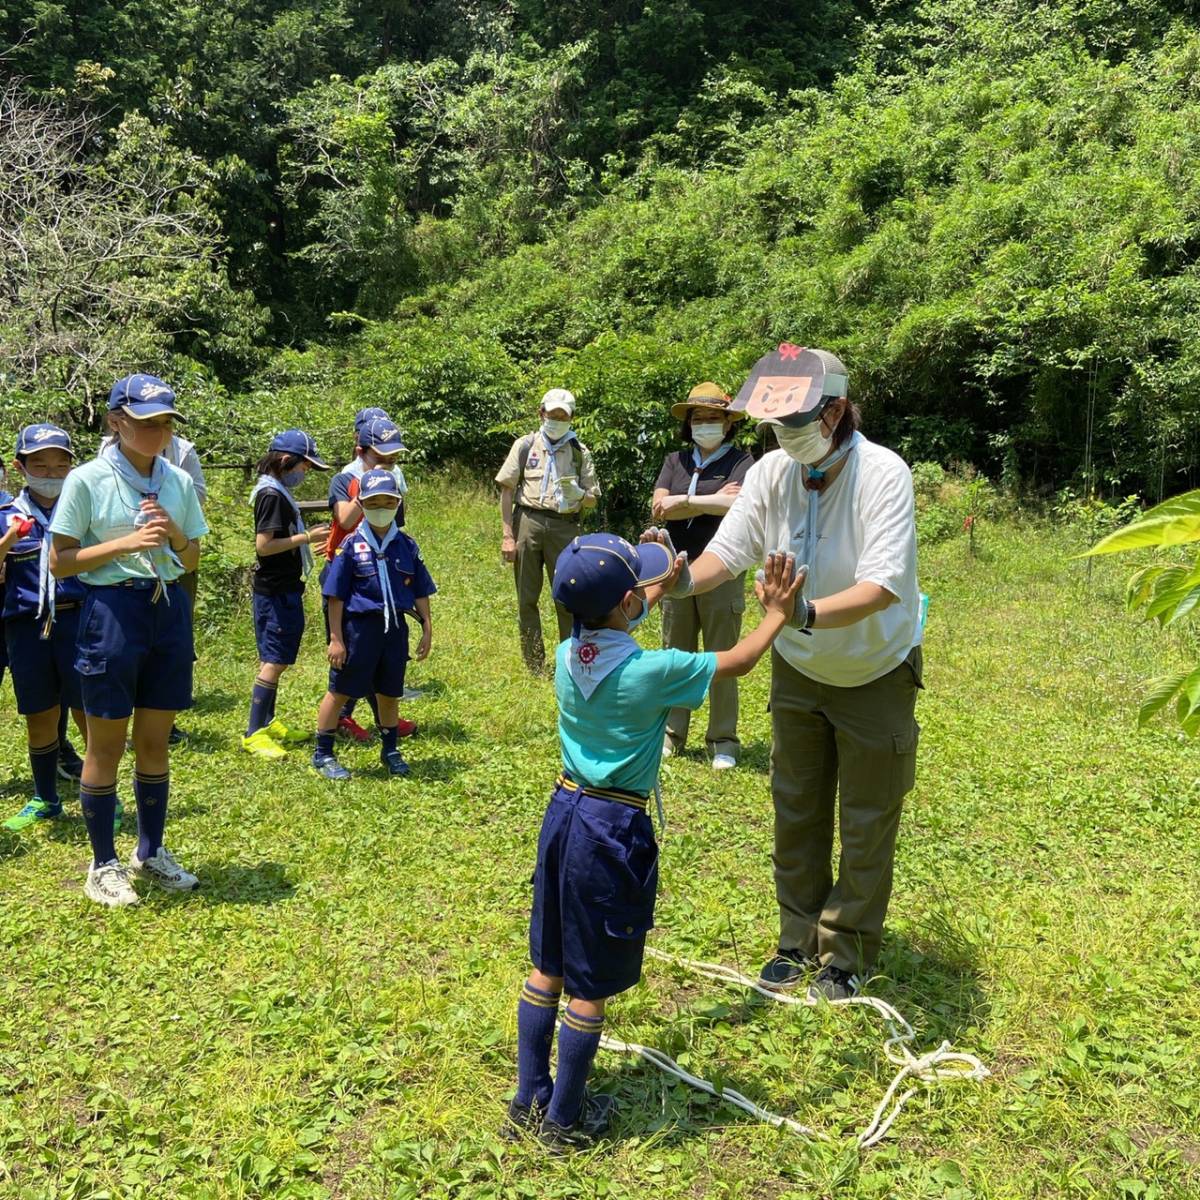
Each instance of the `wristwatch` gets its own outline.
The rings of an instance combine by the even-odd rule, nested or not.
[[[809,600],[804,600],[805,612],[803,623],[797,622],[800,632],[811,637],[812,627],[816,618],[816,611],[815,604]]]

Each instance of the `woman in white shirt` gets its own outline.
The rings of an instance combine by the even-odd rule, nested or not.
[[[762,982],[777,988],[794,987],[813,971],[809,995],[839,1000],[854,994],[877,956],[892,882],[894,851],[903,798],[913,785],[918,731],[914,715],[922,668],[913,489],[909,469],[897,455],[860,435],[858,408],[848,400],[846,370],[834,355],[785,344],[759,362],[733,405],[774,426],[781,447],[753,465],[734,504],[704,553],[690,567],[694,591],[709,591],[778,550],[792,551],[809,572],[793,627],[784,630],[772,651],[772,791],[775,810],[774,870],[780,913],[779,951],[762,969]],[[837,879],[831,867],[836,798],[842,847]]]

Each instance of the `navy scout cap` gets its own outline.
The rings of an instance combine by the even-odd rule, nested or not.
[[[399,502],[400,496],[399,486],[392,469],[376,468],[363,473],[359,483],[358,499],[363,500],[375,496],[384,496],[395,497]]]
[[[275,435],[269,446],[269,451],[286,453],[299,456],[307,460],[320,470],[328,470],[332,468],[319,457],[315,440],[309,435],[300,429],[291,429]]]
[[[828,351],[806,348],[784,342],[775,350],[759,359],[730,407],[732,411],[744,412],[761,422],[800,428],[818,419],[832,400],[847,396],[848,380],[846,369],[840,360]]]
[[[175,408],[176,397],[172,388],[158,377],[146,374],[133,374],[117,381],[111,389],[108,401],[109,411],[122,410],[132,417],[139,419],[168,414],[181,420],[186,420]]]
[[[397,453],[405,449],[400,431],[392,421],[386,417],[371,419],[359,432],[360,445],[386,455]]]
[[[354,418],[354,429],[357,438],[373,420],[379,419],[390,422],[390,417],[386,411],[378,407],[367,407],[357,411]]]
[[[658,582],[670,574],[673,564],[671,556],[664,546],[656,542],[635,546],[616,534],[602,532],[576,537],[558,558],[552,586],[552,597],[575,616],[588,620],[599,620],[611,613],[629,591],[639,586]]]
[[[48,449],[60,449],[75,457],[69,434],[63,429],[52,424],[44,424],[27,425],[19,431],[16,447],[16,456],[27,455]]]

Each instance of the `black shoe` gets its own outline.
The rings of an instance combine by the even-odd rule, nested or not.
[[[542,1120],[538,1136],[543,1145],[554,1151],[583,1150],[591,1148],[610,1127],[615,1106],[615,1098],[609,1094],[585,1092],[579,1116],[571,1126],[563,1126],[547,1117]]]
[[[178,727],[173,725],[168,737],[168,744],[172,746],[180,744],[188,740],[189,735]]]
[[[79,782],[83,769],[83,761],[70,743],[66,741],[60,749],[56,769],[57,775],[64,780]]]
[[[544,1116],[544,1108],[536,1099],[529,1105],[522,1104],[514,1097],[508,1106],[506,1119],[499,1132],[501,1137],[509,1141],[517,1141],[527,1136],[533,1136],[537,1134]]]
[[[398,750],[385,751],[381,756],[381,761],[391,776],[400,777],[406,777],[411,773],[411,769]]]
[[[808,992],[808,1000],[813,1001],[823,1000],[830,1001],[837,1001],[849,999],[859,994],[862,989],[862,980],[858,975],[835,966],[830,965],[823,968],[809,987]]]
[[[763,986],[776,990],[787,990],[793,988],[802,981],[805,975],[819,968],[819,960],[797,949],[780,948],[774,957],[763,966],[760,972],[759,981]]]

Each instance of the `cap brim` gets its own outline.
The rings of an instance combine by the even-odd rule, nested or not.
[[[670,574],[673,567],[673,559],[665,546],[657,542],[649,542],[637,546],[640,563],[638,574],[638,586],[643,586],[659,582]]]
[[[140,420],[162,415],[169,415],[185,423],[188,419],[170,404],[162,402],[150,402],[140,406],[141,411],[135,411],[133,407],[127,404],[121,405],[121,410],[133,419]]]
[[[331,466],[314,456],[308,455],[302,456],[318,470],[331,470]]]
[[[390,455],[399,453],[405,450],[406,446],[402,443],[386,443],[368,447],[373,450],[378,454]]]

